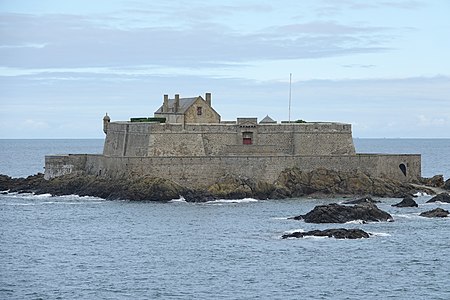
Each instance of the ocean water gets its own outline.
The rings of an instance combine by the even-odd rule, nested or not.
[[[111,201],[90,197],[19,194],[0,195],[0,299],[390,299],[450,299],[450,218],[432,219],[419,217],[420,212],[438,207],[450,210],[450,204],[425,204],[432,197],[426,195],[416,198],[419,208],[402,208],[390,207],[400,199],[381,199],[380,208],[392,214],[396,221],[365,224],[310,224],[286,218],[310,211],[316,205],[341,201],[345,199],[315,199],[311,198],[259,201],[252,199],[217,201],[199,204],[187,203],[179,199],[167,203]],[[102,140],[34,140],[22,141],[0,140],[0,173],[16,176],[26,176],[42,170],[41,153],[101,153]],[[429,176],[439,173],[450,176],[448,163],[450,140],[367,140],[359,139],[354,141],[359,152],[423,153],[423,174]],[[334,228],[360,228],[373,234],[370,239],[350,240],[339,240],[327,238],[281,239],[282,234],[290,231]],[[430,167],[425,160],[436,163]]]

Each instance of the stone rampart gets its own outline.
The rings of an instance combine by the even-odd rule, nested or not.
[[[200,188],[213,184],[216,180],[227,174],[246,177],[271,183],[276,180],[281,171],[287,168],[297,167],[302,170],[307,171],[322,168],[339,171],[360,171],[375,177],[383,177],[406,182],[417,179],[421,176],[421,160],[420,155],[392,155],[370,154],[357,154],[359,155],[325,156],[265,156],[261,157],[249,156],[226,156],[218,157],[206,156],[200,157],[196,156],[184,157],[110,157],[99,155],[84,155],[46,156],[46,166],[45,177],[50,178],[72,172],[84,172],[88,174],[117,178],[124,176],[135,176],[150,175],[172,180],[184,186]],[[405,174],[400,167],[402,163],[405,167]]]
[[[355,154],[350,125],[335,123],[278,124],[256,125],[248,127],[237,124],[170,124],[119,122],[109,123],[103,154],[107,156],[135,157],[198,156],[219,156],[235,154],[237,148],[240,153],[265,156],[269,153],[279,155],[348,155]],[[244,135],[251,137],[251,144],[259,146],[242,149]],[[272,152],[268,152],[265,146],[272,147]]]

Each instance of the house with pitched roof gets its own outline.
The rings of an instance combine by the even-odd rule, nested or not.
[[[175,99],[169,99],[169,95],[164,95],[163,105],[158,110],[154,112],[154,116],[160,118],[166,118],[166,123],[187,124],[209,124],[220,123],[222,117],[211,107],[211,93],[205,93],[205,100],[201,96],[186,98],[180,98],[179,94],[175,94]]]

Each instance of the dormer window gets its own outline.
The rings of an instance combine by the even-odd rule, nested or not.
[[[202,115],[202,107],[197,107],[197,115],[200,115],[198,116]]]

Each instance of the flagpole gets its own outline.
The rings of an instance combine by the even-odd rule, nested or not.
[[[291,96],[292,92],[291,94],[292,77],[292,73],[290,73],[289,88],[289,109],[288,120],[290,124],[291,118]]]

